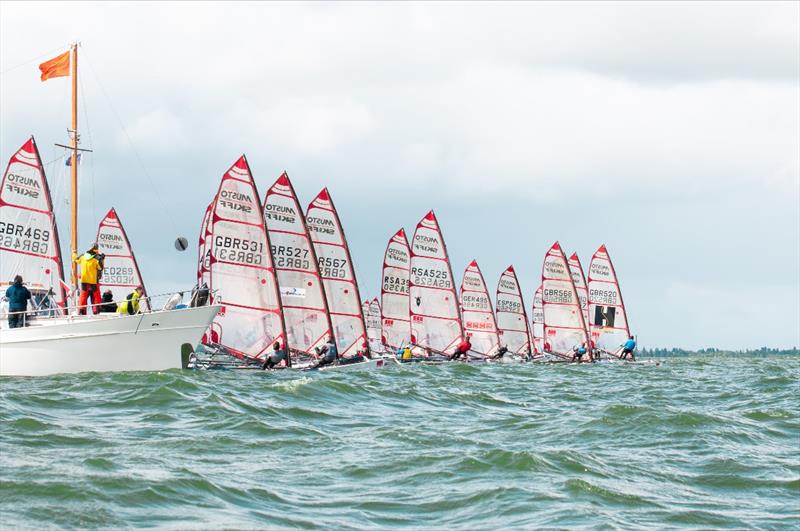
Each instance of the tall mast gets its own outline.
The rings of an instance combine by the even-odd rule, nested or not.
[[[72,45],[71,77],[72,85],[72,103],[71,108],[72,114],[70,134],[71,132],[71,255],[77,254],[78,240],[78,163],[77,157],[78,149],[78,127],[77,118],[78,114],[77,107],[77,89],[78,85],[77,80],[78,45],[77,42]],[[72,284],[75,289],[77,286],[77,265],[74,261],[72,264]]]

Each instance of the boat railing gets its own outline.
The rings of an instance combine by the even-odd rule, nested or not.
[[[10,311],[5,301],[0,309],[0,319],[4,320],[13,315],[22,316],[20,326],[28,326],[33,321],[38,321],[46,319],[66,319],[70,321],[100,315],[114,316],[118,314],[117,307],[126,300],[93,303],[88,301],[84,304],[73,304],[62,306],[56,304],[52,297],[42,297],[35,293],[31,303],[32,308],[18,311]],[[153,295],[144,295],[139,298],[139,310],[135,313],[142,314],[159,312],[192,307],[211,305],[211,297],[202,298],[196,297],[197,287],[185,290],[166,292]],[[215,297],[214,304],[221,303],[221,297]],[[215,289],[207,294],[216,294]],[[186,293],[190,297],[185,300]]]

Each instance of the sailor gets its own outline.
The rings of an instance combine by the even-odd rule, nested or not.
[[[319,357],[318,362],[311,368],[319,368],[333,363],[338,357],[338,353],[336,345],[332,337],[331,337],[323,347],[316,349]]]
[[[281,362],[287,360],[287,354],[285,349],[281,349],[280,341],[275,341],[273,345],[273,350],[266,359],[262,367],[264,370],[273,368]]]
[[[622,355],[621,353],[620,359],[626,360],[629,354],[632,361],[635,361],[634,351],[636,347],[636,342],[633,335],[630,335],[628,339],[623,346]]]
[[[504,355],[508,352],[508,350],[507,346],[503,346],[498,349],[497,353],[490,357],[493,359],[497,360],[502,359]]]
[[[118,304],[117,312],[122,315],[134,315],[139,313],[140,305],[140,299],[144,289],[139,285],[134,291],[127,296],[125,300]]]
[[[98,246],[95,242],[87,252],[79,257],[74,253],[72,258],[74,263],[78,263],[80,267],[80,273],[81,293],[79,303],[79,314],[86,315],[86,309],[87,299],[91,298],[92,304],[92,314],[97,313],[97,306],[100,302],[100,293],[98,287],[98,282],[103,270],[103,263],[104,255],[98,253]]]
[[[571,361],[576,362],[574,361],[581,362],[583,357],[587,353],[586,342],[584,342],[579,346],[573,347],[573,356]]]
[[[117,311],[117,304],[113,300],[113,294],[111,290],[106,290],[102,295],[101,306],[100,304],[99,311],[101,313],[113,313]]]
[[[31,293],[23,284],[23,279],[20,275],[16,275],[12,285],[6,291],[5,296],[9,302],[8,317],[9,328],[16,328],[26,326],[26,313],[28,302],[32,298]]]
[[[409,346],[407,346],[402,349],[401,361],[406,362],[412,361],[413,355],[412,351]]]
[[[465,338],[458,346],[453,354],[450,358],[451,362],[457,360],[463,357],[465,361],[468,360],[468,352],[472,347],[471,340],[471,335],[467,334]]]
[[[405,349],[403,346],[399,346],[401,347],[398,347],[395,354],[397,358],[402,358],[402,357],[404,353]]]

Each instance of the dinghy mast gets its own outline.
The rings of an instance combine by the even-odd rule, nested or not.
[[[544,314],[544,333],[545,351],[564,356],[575,347],[580,346],[582,342],[586,343],[587,352],[592,355],[592,347],[588,335],[584,318],[584,313],[580,307],[578,295],[567,260],[559,243],[555,242],[546,254],[542,271],[542,298]]]
[[[451,266],[443,236],[432,209],[417,225],[410,247],[411,264],[409,286],[411,326],[411,343],[423,349],[429,349],[434,353],[442,353],[451,354],[464,337],[460,310]]]
[[[410,256],[409,246],[404,229],[400,228],[389,240],[384,257],[381,291],[381,340],[383,344],[393,349],[397,349],[410,341],[411,331],[411,324],[409,312],[409,288]]]
[[[96,240],[100,252],[105,255],[103,275],[100,281],[101,288],[110,288],[114,301],[123,301],[131,291],[137,287],[142,286],[144,298],[147,293],[135,256],[124,228],[113,206],[98,226]],[[142,305],[145,309],[149,309],[148,299],[143,298]]]
[[[55,303],[63,309],[66,305],[66,295],[62,260],[56,220],[53,210],[50,192],[35,139],[31,137],[10,159],[5,173],[0,184],[0,217],[6,229],[6,233],[0,240],[0,286],[7,286],[12,282],[14,274],[20,274],[30,289],[43,295],[52,290]]]
[[[325,291],[339,355],[345,357],[354,355],[361,350],[368,350],[366,328],[358,285],[345,235],[339,217],[327,188],[324,188],[310,204],[306,212],[307,229],[316,251],[321,276]]]
[[[290,350],[299,351],[316,357],[315,348],[324,345],[332,334],[332,324],[314,245],[309,235],[305,217],[288,174],[284,172],[267,192],[264,202],[264,215],[280,291],[287,334],[287,343]]]
[[[496,291],[496,315],[500,344],[506,346],[511,354],[527,355],[531,350],[531,337],[527,315],[518,280],[514,269],[511,265],[501,274]]]
[[[286,347],[286,338],[281,303],[259,196],[246,159],[243,154],[223,176],[210,213],[209,228],[210,279],[209,286],[213,298],[224,307],[213,321],[210,342],[222,345],[237,357],[262,359],[270,352],[273,342],[279,342],[281,347]]]
[[[460,299],[462,318],[465,334],[469,335],[472,346],[471,350],[485,356],[494,353],[499,347],[499,339],[497,325],[491,301],[484,278],[476,260],[472,260],[465,270],[462,281]]]

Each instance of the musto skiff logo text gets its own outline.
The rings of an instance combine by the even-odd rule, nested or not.
[[[247,213],[251,213],[253,202],[251,196],[248,194],[230,190],[220,190],[220,196],[219,205],[224,208],[235,211],[241,211]]]
[[[309,215],[306,220],[309,231],[329,235],[331,236],[335,234],[335,226],[332,220]]]
[[[98,243],[101,251],[105,253],[109,253],[112,251],[119,251],[123,250],[123,238],[117,234],[101,233],[99,237]]]
[[[441,246],[437,237],[434,237],[417,234],[414,238],[414,244],[413,242],[414,249],[419,255],[419,251],[432,254],[436,254],[440,252]]]
[[[26,197],[37,199],[41,192],[40,184],[38,179],[24,176],[12,173],[8,173],[6,177],[6,188],[9,192]]]
[[[267,204],[265,207],[265,214],[267,219],[293,224],[296,222],[297,216],[295,209],[290,206],[271,204]]]

